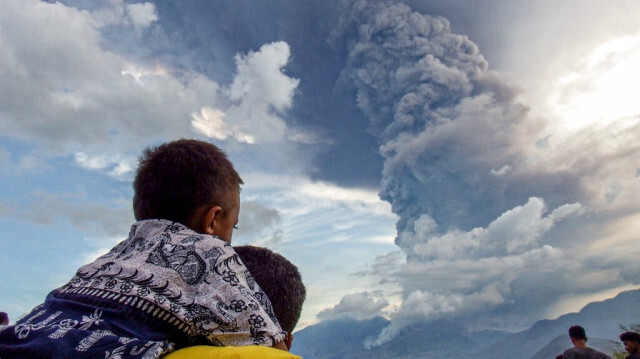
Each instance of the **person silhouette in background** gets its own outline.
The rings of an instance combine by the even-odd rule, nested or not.
[[[585,331],[583,327],[576,325],[569,328],[569,336],[574,347],[564,351],[561,357],[563,359],[611,359],[611,357],[606,354],[586,346],[587,340]]]
[[[636,332],[628,331],[623,333],[619,336],[626,350],[629,354],[625,359],[640,359],[640,334]]]

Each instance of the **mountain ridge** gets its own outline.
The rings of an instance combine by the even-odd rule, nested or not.
[[[495,331],[486,330],[470,332],[465,330],[460,322],[442,320],[419,324],[403,330],[400,336],[386,344],[370,349],[365,349],[363,343],[366,339],[376,337],[384,327],[389,324],[389,320],[380,317],[364,320],[345,318],[318,323],[296,332],[292,352],[307,359],[368,358],[372,359],[383,358],[419,358],[442,359],[463,356],[470,356],[480,359],[527,358],[538,359],[555,352],[554,356],[570,346],[567,333],[568,327],[572,325],[582,325],[591,339],[590,344],[599,349],[610,352],[619,332],[619,324],[628,325],[640,322],[640,313],[637,308],[640,303],[640,289],[621,292],[612,298],[587,304],[579,311],[562,315],[555,319],[546,319],[535,322],[529,329],[517,332]]]

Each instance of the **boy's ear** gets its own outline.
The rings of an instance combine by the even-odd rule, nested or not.
[[[201,233],[212,235],[215,233],[216,226],[222,215],[222,208],[218,205],[209,207],[206,211],[204,215],[201,220],[201,226],[202,230]]]

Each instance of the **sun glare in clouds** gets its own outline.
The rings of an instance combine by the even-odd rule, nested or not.
[[[153,68],[145,68],[129,64],[126,69],[122,70],[121,73],[124,76],[129,76],[133,77],[137,84],[143,84],[143,78],[147,76],[167,76],[171,73],[168,69],[158,64]]]
[[[560,118],[562,126],[570,130],[576,130],[589,126],[605,126],[615,121],[627,119],[640,113],[640,102],[637,97],[640,92],[640,35],[636,36],[627,36],[607,42],[598,47],[588,56],[586,61],[573,72],[560,79],[550,97],[550,106]]]

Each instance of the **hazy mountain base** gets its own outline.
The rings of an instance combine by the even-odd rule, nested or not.
[[[584,326],[590,339],[589,344],[599,349],[610,353],[619,332],[618,324],[627,325],[640,322],[640,289],[621,293],[614,298],[599,302],[590,303],[579,312],[567,314],[553,320],[543,320],[535,323],[530,329],[516,333],[493,331],[483,331],[468,333],[458,324],[444,321],[427,323],[407,328],[399,337],[384,345],[368,350],[364,348],[363,343],[367,337],[375,337],[389,322],[383,317],[360,321],[352,319],[344,319],[324,322],[296,332],[292,352],[300,355],[307,359],[369,358],[373,359],[384,358],[388,359],[421,358],[441,359],[468,356],[480,359],[525,358],[553,358],[571,345],[567,336],[567,327],[577,324]]]
[[[345,319],[330,321],[306,328],[296,333],[294,343],[291,351],[302,356],[306,359],[334,359],[343,358],[360,359],[394,358],[398,359],[413,358],[451,358],[453,353],[457,355],[464,354],[473,354],[474,349],[500,340],[512,333],[497,331],[483,331],[466,334],[460,325],[445,321],[433,322],[422,325],[414,326],[402,332],[402,336],[386,344],[370,349],[364,349],[363,342],[368,338],[372,338],[388,324],[388,320],[379,317],[373,319],[358,321],[351,319]]]

